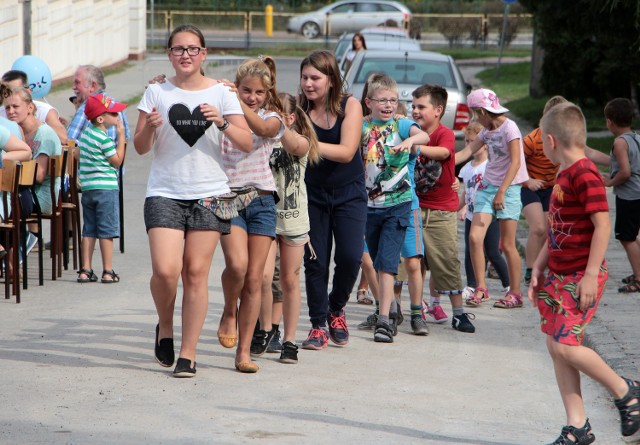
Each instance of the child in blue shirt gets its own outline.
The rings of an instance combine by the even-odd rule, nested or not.
[[[374,336],[375,342],[393,343],[393,331],[389,324],[390,305],[394,300],[393,287],[405,234],[411,212],[413,191],[409,174],[410,164],[414,165],[420,144],[428,143],[429,137],[416,123],[406,118],[395,119],[398,103],[398,95],[396,81],[384,74],[376,74],[369,78],[365,102],[371,111],[371,121],[363,122],[361,149],[365,166],[366,179],[365,183],[368,195],[368,208],[366,228],[366,241],[378,278],[380,293],[380,309]]]

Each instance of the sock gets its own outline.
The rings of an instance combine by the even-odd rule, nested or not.
[[[384,324],[388,326],[389,324],[389,316],[379,315],[378,319],[378,323],[380,323]]]
[[[463,314],[464,312],[464,310],[462,306],[454,307],[456,306],[452,307],[453,313],[454,316],[458,316]]]
[[[411,320],[415,320],[421,318],[422,318],[422,305],[410,305],[411,316]]]
[[[376,301],[375,303],[376,307],[375,312],[376,315],[379,315],[379,308],[380,304],[379,301]]]
[[[529,279],[531,278],[532,268],[526,268],[525,277],[525,279]]]
[[[279,330],[279,324],[272,324],[272,331],[274,332]]]
[[[437,297],[431,297],[430,300],[430,307],[432,307],[440,304],[440,298],[439,296]]]

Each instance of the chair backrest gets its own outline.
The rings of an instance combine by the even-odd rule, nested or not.
[[[16,169],[17,161],[9,160],[4,160],[2,169],[3,173],[0,187],[0,191],[9,193],[13,191],[14,182]]]
[[[29,161],[24,161],[21,163],[22,165],[21,173],[19,179],[19,185],[28,187],[32,186],[35,182],[37,171],[37,164],[36,160],[31,160]]]
[[[49,158],[50,193],[52,205],[54,209],[60,210],[62,203],[62,193],[63,181],[61,179],[66,168],[67,153],[66,152],[59,155],[51,156]],[[58,180],[57,188],[56,185],[56,180]]]

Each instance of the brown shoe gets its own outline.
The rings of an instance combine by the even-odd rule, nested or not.
[[[235,361],[235,366],[238,371],[242,373],[257,373],[259,369],[260,369],[258,365],[251,361],[245,362],[239,362]]]

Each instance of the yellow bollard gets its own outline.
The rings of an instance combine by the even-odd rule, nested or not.
[[[273,6],[271,5],[267,5],[265,9],[265,30],[266,36],[271,37],[273,33]]]

